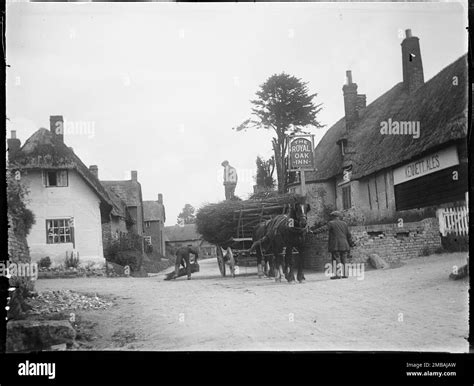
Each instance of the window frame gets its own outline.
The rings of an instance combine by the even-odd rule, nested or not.
[[[342,189],[342,204],[343,210],[349,209],[352,207],[351,190],[351,186],[350,184],[346,186],[343,186]]]
[[[46,169],[44,170],[43,171],[43,186],[47,188],[53,188],[68,187],[69,185],[69,176],[68,169]],[[58,178],[58,173],[65,173],[65,185],[49,185],[49,173],[53,173],[54,171],[56,174],[56,181],[58,181],[62,178]]]
[[[71,223],[71,218],[58,218],[54,219],[45,219],[46,244],[48,245],[73,243],[73,233],[74,225],[70,225]],[[53,231],[56,229],[58,230],[58,233],[53,233],[51,236],[50,231],[49,222],[51,222],[53,226],[52,225]],[[51,242],[50,237],[54,238]],[[58,241],[55,241],[56,236],[58,239]],[[68,232],[65,232],[67,228]],[[60,231],[63,230],[63,232]]]

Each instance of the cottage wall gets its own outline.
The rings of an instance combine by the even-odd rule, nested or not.
[[[43,257],[49,256],[53,264],[56,265],[64,263],[66,252],[70,253],[73,249],[73,243],[47,244],[46,219],[53,219],[74,218],[74,224],[75,248],[79,255],[81,263],[93,262],[100,263],[104,262],[103,255],[102,232],[101,222],[100,203],[99,198],[76,171],[68,170],[68,176],[69,182],[67,187],[43,187],[42,171],[30,171],[21,178],[28,184],[29,191],[27,206],[35,213],[36,221],[27,238],[31,256],[32,262],[36,262]]]
[[[164,255],[164,251],[165,251],[164,247],[163,232],[164,227],[162,221],[147,221],[148,227],[145,223],[144,232],[145,236],[151,236],[152,243],[153,249]]]
[[[350,227],[351,234],[357,246],[351,249],[351,256],[354,258],[360,258],[365,257],[371,254],[377,254],[381,257],[392,263],[397,262],[419,256],[423,250],[427,248],[432,252],[437,248],[441,246],[441,238],[439,232],[439,226],[437,218],[428,218],[418,222],[403,223],[403,227],[399,227],[398,224],[386,224],[363,226],[356,226]],[[315,235],[309,235],[307,241],[305,250],[303,254],[306,268],[323,271],[326,263],[331,262],[331,258],[327,246],[328,239],[327,232]]]
[[[363,212],[367,220],[374,221],[391,216],[396,212],[392,169],[380,172],[363,179],[359,180],[358,193],[358,199],[355,203]]]
[[[327,182],[309,183],[306,185],[307,195],[307,202],[310,204],[311,208],[310,212],[308,214],[308,221],[311,226],[317,221],[325,205],[330,205],[335,208],[336,201],[335,190],[335,185],[333,181],[329,181]],[[291,188],[291,193],[301,194],[301,186],[299,185]]]

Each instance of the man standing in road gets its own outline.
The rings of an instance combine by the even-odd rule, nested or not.
[[[335,267],[335,271],[331,279],[335,279],[348,278],[345,275],[345,268],[347,259],[352,243],[352,238],[347,223],[342,220],[342,213],[338,211],[333,211],[330,215],[332,219],[328,223],[328,249],[332,256],[333,267]]]
[[[225,198],[226,200],[230,200],[234,198],[235,189],[237,184],[237,180],[238,180],[236,169],[229,164],[229,161],[225,160],[221,164],[224,168],[224,180],[225,194]]]

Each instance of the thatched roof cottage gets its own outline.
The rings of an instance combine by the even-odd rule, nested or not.
[[[64,135],[61,129],[63,122],[62,116],[50,116],[50,130],[41,127],[22,146],[14,131],[8,140],[9,156],[9,169],[21,171],[21,179],[26,185],[29,191],[26,204],[33,211],[36,221],[27,238],[33,263],[48,255],[54,264],[63,264],[66,256],[74,251],[79,253],[80,262],[104,263],[101,223],[108,221],[113,205],[106,191],[97,178],[64,141]]]
[[[369,221],[381,221],[395,217],[404,211],[430,209],[459,204],[464,204],[468,187],[467,176],[467,117],[468,107],[467,82],[467,54],[446,67],[429,81],[425,82],[419,40],[407,29],[405,38],[402,42],[402,66],[403,80],[367,106],[365,96],[357,93],[357,84],[352,81],[351,71],[347,71],[347,82],[343,87],[345,115],[328,130],[315,149],[316,172],[305,172],[308,195],[314,209],[313,217],[325,206],[332,206],[338,209],[358,208]],[[298,182],[289,186],[290,192],[299,192]]]

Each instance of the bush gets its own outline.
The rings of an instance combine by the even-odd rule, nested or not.
[[[13,223],[14,232],[18,235],[27,236],[32,226],[35,222],[35,217],[33,212],[26,207],[27,200],[26,197],[29,192],[25,184],[21,182],[21,179],[16,179],[17,172],[20,177],[22,172],[21,170],[7,170],[7,203],[8,213]]]
[[[449,235],[441,237],[442,247],[448,252],[462,252],[469,251],[469,235],[465,235],[447,234]]]
[[[77,255],[71,252],[71,253],[69,256],[66,252],[65,264],[64,265],[66,269],[71,268],[78,268],[79,264],[79,254],[77,254]]]
[[[50,268],[52,263],[50,257],[48,256],[41,258],[38,263],[38,266],[41,268]]]
[[[128,266],[130,267],[131,271],[135,272],[139,270],[141,266],[142,260],[142,256],[141,252],[131,250],[127,251],[120,251],[116,253],[114,257],[107,260],[123,267]]]

